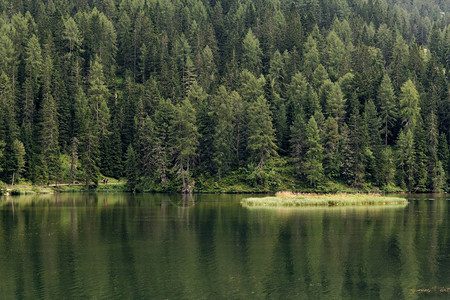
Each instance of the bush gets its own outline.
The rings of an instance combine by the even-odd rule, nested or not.
[[[7,185],[5,183],[0,181],[0,195],[5,195],[7,191]]]

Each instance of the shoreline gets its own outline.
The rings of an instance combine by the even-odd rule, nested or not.
[[[118,184],[100,184],[96,187],[86,189],[84,185],[74,185],[70,186],[66,185],[57,186],[53,185],[46,186],[28,185],[17,185],[17,187],[8,186],[0,196],[10,196],[27,195],[46,194],[69,193],[84,193],[88,192],[109,193],[132,193],[126,186],[126,182]],[[312,190],[308,189],[305,191],[301,191],[289,192],[294,194],[299,193],[305,194],[330,195],[344,194],[349,195],[367,195],[372,194],[376,195],[391,194],[445,194],[445,191],[437,192],[417,192],[399,191],[387,192],[376,189],[376,190],[355,189],[339,191],[332,191]],[[247,194],[272,195],[279,192],[255,188],[251,190],[246,189],[238,190],[233,189],[229,190],[213,191],[215,190],[201,190],[195,191],[191,194]],[[182,192],[174,190],[146,190],[144,191],[135,192],[140,194],[151,193],[156,194],[160,193],[183,194]]]

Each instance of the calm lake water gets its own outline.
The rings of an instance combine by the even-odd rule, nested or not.
[[[407,206],[385,207],[312,208],[296,209],[262,209],[242,207],[239,203],[243,195],[197,195],[183,199],[181,195],[149,194],[140,195],[100,193],[93,195],[84,193],[0,198],[0,299],[7,299],[295,299],[449,299],[450,293],[435,292],[450,287],[450,195],[404,195],[411,202]]]

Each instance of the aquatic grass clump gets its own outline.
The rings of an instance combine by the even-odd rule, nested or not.
[[[398,197],[390,197],[377,194],[347,194],[343,193],[339,194],[296,194],[283,192],[281,193],[277,193],[275,197],[250,198],[246,198],[241,201],[242,204],[248,206],[284,207],[313,206],[335,206],[358,205],[380,205],[407,204],[408,202],[406,199]]]

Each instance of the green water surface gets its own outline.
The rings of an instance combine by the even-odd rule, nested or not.
[[[80,193],[0,198],[0,299],[450,299],[450,267],[450,224],[449,195],[403,195],[410,201],[409,205],[403,206],[272,209],[248,208],[240,206],[241,195],[196,195],[184,198],[180,195],[152,194],[94,194]]]

